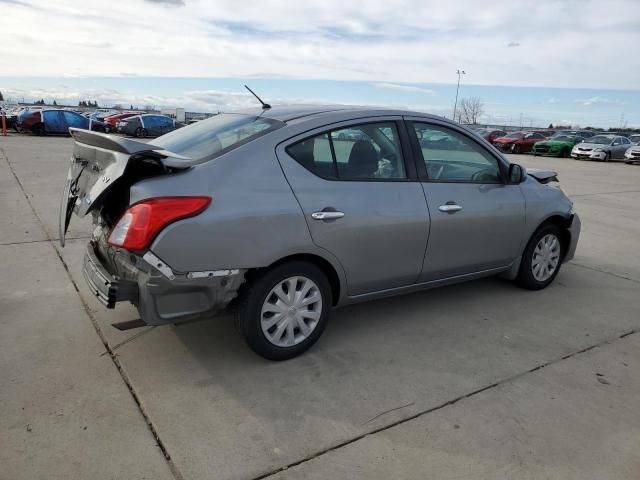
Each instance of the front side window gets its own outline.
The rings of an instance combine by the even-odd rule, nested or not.
[[[350,180],[382,180],[405,179],[406,177],[398,133],[394,122],[382,122],[357,125],[331,131],[300,141],[286,148],[286,152],[308,170],[317,175],[327,179]]]
[[[438,182],[463,182],[486,183],[501,183],[501,178],[498,160],[491,154],[470,138],[458,132],[440,126],[414,122],[413,128],[417,137],[425,166],[428,180]]]

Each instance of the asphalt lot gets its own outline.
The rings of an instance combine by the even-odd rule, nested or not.
[[[90,225],[74,217],[64,250],[57,243],[57,211],[72,144],[71,139],[12,135],[0,138],[0,466],[0,479],[191,479],[324,478],[623,479],[640,479],[640,235],[640,166],[581,162],[565,159],[512,156],[525,166],[557,169],[563,188],[573,197],[584,227],[575,259],[563,268],[554,284],[542,292],[524,291],[501,279],[488,279],[336,310],[320,342],[303,357],[276,364],[257,357],[242,343],[228,317],[185,325],[118,331],[110,323],[138,318],[133,307],[123,305],[107,312],[88,294],[79,268]]]

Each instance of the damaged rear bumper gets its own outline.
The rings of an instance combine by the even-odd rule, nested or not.
[[[245,269],[182,273],[176,272],[150,252],[142,256],[101,244],[93,239],[88,245],[84,256],[83,273],[87,284],[90,290],[105,307],[114,308],[117,302],[128,301],[136,306],[142,320],[149,325],[159,325],[209,317],[223,309],[237,296],[237,292],[244,279]]]

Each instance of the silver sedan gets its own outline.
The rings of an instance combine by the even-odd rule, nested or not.
[[[229,307],[234,310],[240,332],[254,352],[278,361],[298,355],[315,343],[326,326],[331,308],[499,274],[532,291],[547,287],[558,274],[562,264],[574,256],[581,225],[571,201],[557,185],[556,172],[527,170],[507,160],[500,152],[466,128],[436,116],[406,111],[340,107],[266,107],[262,110],[218,115],[165,135],[149,143],[73,129],[75,143],[60,211],[60,236],[62,244],[71,216],[92,214],[96,226],[84,258],[84,273],[89,288],[108,309],[123,301],[135,304],[144,323],[156,325],[208,317]]]
[[[584,160],[598,160],[607,162],[612,159],[623,158],[627,149],[633,144],[624,136],[603,134],[594,136],[581,143],[576,144],[571,151],[571,157]]]

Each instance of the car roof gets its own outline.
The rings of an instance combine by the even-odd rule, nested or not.
[[[394,115],[417,116],[438,119],[443,119],[440,117],[420,112],[387,108],[383,107],[342,105],[289,105],[287,106],[274,106],[268,109],[255,108],[234,112],[250,115],[254,115],[281,121],[286,123],[290,123],[296,121],[303,121],[311,117],[315,118],[322,117],[326,117],[329,121],[333,115],[344,120],[345,114],[354,118],[371,115]]]

